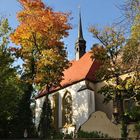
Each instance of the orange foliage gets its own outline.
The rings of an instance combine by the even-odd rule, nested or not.
[[[64,66],[64,68],[67,67],[66,60],[66,53],[64,48],[64,44],[62,41],[63,38],[68,36],[68,30],[71,29],[70,23],[69,25],[68,22],[69,13],[55,12],[49,6],[45,6],[43,2],[40,0],[19,0],[20,4],[21,4],[23,9],[19,12],[18,11],[17,17],[20,23],[16,30],[11,34],[11,39],[16,45],[20,45],[21,47],[22,48],[18,49],[18,54],[25,62],[24,66],[29,68],[29,63],[25,63],[28,62],[33,57],[35,61],[35,73],[32,75],[35,75],[35,79],[38,77],[37,81],[40,81],[44,78],[40,78],[45,76],[44,67],[46,71],[48,65],[58,65],[57,63],[61,61],[64,63],[60,64]],[[61,72],[63,71],[63,67],[61,65]],[[36,75],[40,75],[41,71],[42,72],[42,76],[38,76]],[[53,61],[57,58],[57,62]],[[40,69],[40,73],[37,73],[39,70]]]
[[[29,41],[33,43],[35,38],[36,40],[36,42],[41,41],[43,41],[42,38],[44,38],[46,42],[46,47],[49,46],[57,46],[63,42],[60,43],[60,39],[67,36],[68,34],[67,30],[71,29],[70,25],[68,23],[67,25],[68,19],[68,14],[59,12],[55,12],[49,7],[45,7],[45,5],[39,0],[20,0],[21,5],[23,6],[23,10],[18,13],[17,16],[18,19],[20,23],[19,27],[16,30],[11,36],[11,39],[18,45],[24,46],[28,46],[29,48]],[[30,44],[31,46],[33,45],[31,44]]]

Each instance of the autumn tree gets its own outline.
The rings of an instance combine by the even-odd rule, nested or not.
[[[21,47],[13,49],[18,57],[20,57],[23,61],[23,74],[22,79],[27,82],[30,86],[30,92],[28,92],[30,98],[33,91],[36,87],[38,90],[45,89],[49,92],[50,88],[58,86],[63,77],[63,72],[68,66],[68,62],[66,52],[63,41],[62,42],[63,38],[68,36],[68,30],[72,28],[71,27],[68,23],[68,18],[69,14],[60,12],[54,12],[53,9],[48,6],[44,6],[46,5],[40,0],[18,0],[22,7],[22,10],[17,14],[17,18],[19,22],[19,26],[17,28],[11,35],[11,40],[17,45]]]
[[[127,122],[125,114],[124,105],[125,104],[123,104],[126,99],[130,99],[136,95],[136,93],[131,91],[133,90],[130,85],[130,83],[133,83],[131,76],[121,76],[129,72],[130,73],[131,72],[129,67],[127,67],[125,63],[123,58],[125,41],[126,41],[124,36],[123,31],[114,29],[113,27],[107,27],[103,30],[100,30],[94,27],[91,27],[90,30],[94,37],[99,40],[102,45],[93,46],[92,50],[93,52],[93,58],[94,58],[101,63],[100,69],[97,72],[96,77],[100,80],[106,80],[107,84],[101,88],[100,93],[104,95],[105,99],[104,98],[104,102],[108,103],[111,100],[113,100],[113,112],[115,119],[115,123],[117,123],[121,122],[122,126],[122,137],[127,137]]]
[[[23,8],[17,15],[20,24],[17,28],[13,34],[11,34],[11,39],[16,45],[20,45],[21,47],[16,50],[17,56],[21,57],[23,59],[24,63],[23,67],[24,69],[24,73],[26,73],[25,78],[27,81],[38,86],[47,86],[47,90],[48,89],[53,86],[57,86],[62,79],[63,73],[62,75],[62,71],[68,66],[68,61],[66,57],[66,51],[64,47],[64,43],[62,41],[63,37],[69,36],[67,31],[71,28],[69,24],[67,23],[68,21],[68,14],[58,12],[54,12],[50,7],[43,5],[45,4],[40,1],[42,0],[21,0],[19,1]]]
[[[93,52],[93,58],[96,58],[101,64],[100,70],[98,71],[97,72],[97,77],[101,80],[107,80],[107,85],[101,88],[100,93],[104,95],[105,97],[105,102],[110,102],[108,101],[113,100],[114,108],[114,114],[116,117],[116,113],[121,115],[117,118],[117,121],[121,120],[122,122],[122,137],[126,137],[127,135],[127,126],[128,118],[132,119],[132,112],[133,108],[131,108],[131,113],[130,110],[124,110],[123,102],[127,99],[128,100],[133,100],[137,103],[139,103],[140,99],[140,77],[139,73],[140,67],[140,37],[139,33],[140,29],[140,1],[138,0],[127,0],[123,6],[122,5],[121,10],[123,10],[123,15],[125,23],[130,26],[124,26],[130,31],[130,35],[129,39],[125,39],[125,38],[123,34],[124,28],[122,32],[120,29],[115,31],[113,27],[108,27],[103,30],[99,30],[95,27],[91,27],[90,30],[94,37],[99,40],[102,45],[100,46],[94,47],[92,48]],[[122,75],[126,75],[124,76],[122,78]],[[127,31],[127,35],[128,37],[128,33]]]
[[[16,116],[16,113],[18,109],[18,105],[19,101],[20,100],[23,93],[21,83],[19,79],[19,77],[16,71],[16,69],[13,65],[14,59],[10,51],[9,46],[10,41],[9,40],[9,36],[11,32],[11,28],[9,27],[8,20],[4,18],[1,18],[0,23],[0,136],[1,138],[12,137],[14,134],[13,130],[16,126],[14,124],[14,120]]]
[[[118,105],[117,101],[119,97],[119,93],[116,93],[118,87],[120,83],[120,75],[123,73],[124,69],[123,65],[122,64],[122,60],[120,56],[122,52],[122,47],[125,40],[125,39],[122,32],[117,32],[114,28],[110,27],[106,27],[104,30],[100,31],[95,27],[92,27],[91,26],[90,31],[93,35],[93,37],[97,38],[101,43],[103,45],[99,45],[93,46],[92,51],[93,51],[93,55],[92,57],[99,61],[101,64],[100,68],[96,73],[97,76],[96,76],[98,80],[108,80],[109,83],[111,78],[111,86],[110,83],[103,88],[101,89],[103,90],[107,89],[115,93],[110,93],[104,93],[106,97],[105,100],[105,102],[107,102],[113,99],[114,101],[114,107],[118,109]],[[116,90],[115,92],[113,91]]]
[[[133,71],[133,77],[132,75],[129,79],[130,83],[129,84],[130,89],[129,91],[135,95],[131,97],[138,103],[136,104],[140,104],[140,1],[138,0],[133,0],[131,1],[129,0],[131,9],[128,10],[128,12],[125,8],[124,10],[126,13],[130,13],[130,19],[129,17],[126,19],[130,20],[129,19],[133,21],[130,30],[130,36],[126,43],[126,47],[125,45],[124,50],[123,57],[124,63],[129,69],[129,71]],[[138,122],[136,126],[138,132],[139,132],[140,124],[140,119],[137,118],[140,118],[140,114],[138,112],[140,112],[140,108],[139,106],[135,108],[134,109],[134,110],[131,110],[130,114],[128,111],[128,115],[132,116],[130,117],[137,120]],[[135,110],[137,110],[137,112],[136,112]]]
[[[132,26],[131,30],[131,34],[129,39],[128,39],[124,48],[123,55],[123,59],[125,66],[126,67],[130,70],[129,71],[133,72],[133,76],[130,77],[131,81],[131,87],[135,93],[134,97],[132,97],[138,101],[139,104],[140,102],[140,33],[139,35],[140,27],[140,13],[136,18],[135,20],[137,20],[135,24]]]

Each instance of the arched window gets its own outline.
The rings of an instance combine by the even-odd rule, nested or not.
[[[76,48],[77,52],[79,51],[78,47],[77,50]]]
[[[63,112],[62,118],[62,122],[63,126],[67,124],[72,124],[72,100],[71,93],[67,91],[66,92],[63,97],[62,102],[63,109],[62,114]]]

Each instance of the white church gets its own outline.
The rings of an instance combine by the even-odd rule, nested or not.
[[[86,42],[83,36],[82,27],[81,14],[79,17],[79,21],[78,38],[75,44],[75,60],[70,61],[71,66],[64,71],[64,78],[61,83],[61,87],[52,90],[49,94],[49,98],[51,102],[51,106],[53,110],[53,115],[55,116],[54,121],[53,119],[55,128],[61,131],[67,131],[69,132],[81,129],[81,130],[89,132],[94,131],[99,131],[109,135],[111,137],[120,137],[121,132],[119,124],[117,125],[112,123],[113,115],[113,103],[111,102],[107,104],[103,104],[104,96],[97,93],[97,92],[105,83],[104,81],[100,82],[97,82],[95,76],[96,71],[99,67],[99,65],[96,61],[91,58],[91,52],[86,52]],[[38,127],[42,110],[43,104],[45,100],[47,91],[39,94],[36,98],[35,118],[36,126]],[[133,137],[136,135],[134,131],[130,132],[130,136]],[[130,129],[134,126],[130,126]]]

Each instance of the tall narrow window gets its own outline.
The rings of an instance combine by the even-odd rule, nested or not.
[[[63,107],[63,111],[62,114],[63,112],[62,122],[63,126],[67,124],[72,124],[72,98],[70,92],[67,91],[64,95],[62,102]]]

